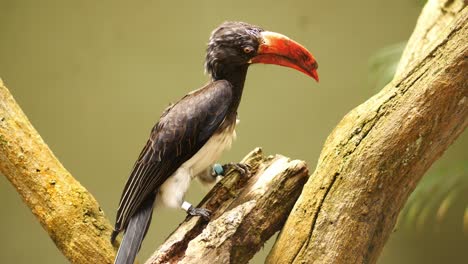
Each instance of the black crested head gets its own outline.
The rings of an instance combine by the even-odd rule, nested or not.
[[[261,38],[260,34],[263,30],[262,28],[242,22],[225,22],[217,28],[211,34],[208,44],[205,65],[205,69],[207,73],[211,75],[213,79],[221,79],[233,69],[244,66],[247,67],[251,58],[255,56],[260,44]]]

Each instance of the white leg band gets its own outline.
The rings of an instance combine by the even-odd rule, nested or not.
[[[190,207],[191,207],[193,206],[189,203],[185,201],[184,201],[182,205],[181,206],[182,209],[186,211],[188,211]]]

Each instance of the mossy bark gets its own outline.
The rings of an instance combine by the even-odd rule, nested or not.
[[[94,197],[77,181],[71,175],[57,159],[39,135],[15,101],[8,90],[0,79],[0,172],[7,177],[57,246],[71,263],[112,263],[116,252],[109,239],[112,228]]]
[[[462,1],[429,1],[413,37],[410,41],[396,78],[379,93],[347,114],[330,135],[324,145],[316,170],[311,176],[298,200],[267,259],[267,263],[375,263],[396,222],[399,213],[417,183],[432,164],[464,130],[468,124],[468,9]],[[440,27],[441,17],[434,20],[425,12],[433,12],[432,8],[443,8],[452,12],[439,11],[451,17],[444,21],[449,21],[447,27]],[[431,41],[427,42],[427,33],[431,26],[436,26],[440,29],[434,38],[431,34]]]

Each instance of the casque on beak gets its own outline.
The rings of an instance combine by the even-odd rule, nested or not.
[[[302,72],[313,78],[318,82],[319,78],[317,72],[318,65],[312,54],[300,44],[289,38],[288,37],[278,33],[268,31],[264,31],[260,33],[261,35],[261,43],[257,51],[257,55],[251,59],[250,63],[255,63],[274,64],[292,68]]]

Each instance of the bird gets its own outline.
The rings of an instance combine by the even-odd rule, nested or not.
[[[111,242],[114,243],[118,233],[125,232],[114,263],[119,264],[133,264],[150,224],[154,206],[160,205],[172,208],[181,208],[191,216],[199,216],[206,220],[210,219],[210,211],[203,208],[197,208],[183,199],[192,179],[198,178],[205,183],[214,183],[218,175],[222,175],[224,170],[231,167],[244,172],[248,172],[248,166],[232,163],[221,166],[214,166],[224,150],[229,149],[236,136],[237,111],[240,104],[247,72],[250,65],[259,63],[279,65],[295,69],[319,81],[317,70],[318,65],[314,57],[305,47],[284,35],[243,22],[226,21],[212,31],[206,50],[205,71],[211,79],[206,85],[189,93],[163,111],[159,120],[154,126],[146,143],[133,167],[122,193],[117,211],[115,226],[111,236]]]

